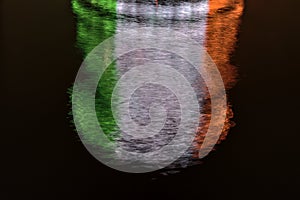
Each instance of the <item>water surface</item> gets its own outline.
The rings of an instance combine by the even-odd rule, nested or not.
[[[150,28],[165,27],[182,32],[205,47],[221,73],[226,89],[229,90],[236,82],[237,70],[231,62],[231,56],[234,52],[240,20],[243,10],[243,0],[212,0],[178,1],[135,1],[129,0],[125,1],[105,0],[73,0],[71,4],[77,20],[77,47],[81,50],[83,58],[97,45],[114,34],[129,29],[146,27]],[[156,150],[167,144],[175,136],[180,120],[180,107],[174,95],[167,89],[158,85],[151,84],[140,88],[134,92],[130,106],[131,116],[138,124],[143,125],[150,123],[149,110],[151,104],[156,103],[164,106],[167,111],[167,122],[157,136],[138,140],[132,138],[127,134],[118,129],[111,108],[111,95],[117,80],[134,66],[144,64],[149,61],[171,65],[181,73],[193,85],[199,101],[201,116],[193,145],[179,160],[172,164],[170,168],[179,168],[200,163],[197,153],[203,142],[210,120],[210,97],[202,77],[196,75],[191,66],[181,58],[169,52],[152,49],[132,51],[121,57],[107,69],[99,82],[96,98],[96,110],[100,125],[106,135],[113,141],[119,142],[123,148],[129,151],[144,152]],[[224,129],[218,142],[224,140],[232,124],[231,119],[233,115],[229,101],[228,112]],[[97,141],[95,135],[85,134],[85,140],[94,145],[102,145],[101,141]],[[119,92],[120,100],[123,92]],[[116,44],[116,52],[119,46]],[[156,98],[163,96],[167,98]]]

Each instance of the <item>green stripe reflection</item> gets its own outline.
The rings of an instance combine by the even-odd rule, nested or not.
[[[116,0],[72,0],[72,8],[76,17],[77,29],[77,46],[80,50],[84,58],[98,45],[106,39],[114,35],[116,28]],[[114,134],[118,132],[116,122],[115,122],[111,108],[111,98],[114,87],[117,81],[117,76],[116,63],[112,63],[106,70],[102,76],[97,87],[95,103],[96,107],[95,107],[99,123],[103,131],[111,141],[115,140],[118,135]],[[93,145],[104,145],[102,141],[100,141],[96,135],[98,133],[92,133],[84,132],[83,137],[84,141]],[[80,119],[84,119],[79,125],[82,126],[82,130],[87,130],[89,126],[87,116],[80,116],[85,112],[80,112],[80,108],[78,112],[72,114],[80,117]],[[76,105],[77,107],[84,108],[84,105]],[[89,71],[93,71],[93,69],[89,69]]]

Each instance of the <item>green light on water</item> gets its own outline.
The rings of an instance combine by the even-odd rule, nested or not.
[[[114,35],[116,28],[116,0],[73,0],[72,5],[73,11],[76,17],[77,29],[77,46],[81,51],[84,58],[98,45],[106,39]],[[116,63],[112,63],[103,74],[99,82],[96,93],[95,106],[96,104],[96,111],[99,123],[103,131],[108,137],[112,142],[116,136],[114,133],[118,132],[116,123],[111,110],[111,98],[114,87],[117,81],[117,76]],[[90,144],[99,145],[103,145],[97,138],[96,134],[90,133],[82,133],[85,141]],[[89,126],[87,116],[81,116],[85,112],[80,112],[80,108],[77,113],[73,113],[85,120],[79,125],[83,127],[83,130],[87,130]],[[84,105],[76,105],[81,108],[84,109]]]

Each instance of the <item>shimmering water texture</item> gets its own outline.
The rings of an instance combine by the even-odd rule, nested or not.
[[[240,20],[243,10],[243,0],[228,0],[160,1],[104,0],[73,0],[72,5],[77,23],[77,46],[81,51],[84,58],[99,44],[117,33],[128,30],[139,28],[147,28],[149,37],[154,35],[157,27],[170,29],[184,34],[204,47],[216,64],[221,74],[226,90],[234,86],[236,79],[236,69],[230,60],[235,48]],[[114,143],[122,144],[121,147],[131,152],[149,152],[159,149],[168,144],[176,135],[179,125],[182,121],[182,106],[178,100],[178,96],[170,88],[157,84],[144,84],[131,93],[129,104],[129,116],[136,124],[145,127],[158,117],[166,117],[164,124],[158,134],[153,137],[135,138],[120,129],[116,116],[122,121],[125,114],[121,112],[122,106],[114,110],[114,101],[121,105],[125,95],[124,87],[115,88],[117,82],[129,71],[135,67],[144,65],[150,62],[165,65],[173,66],[193,87],[199,108],[194,111],[201,114],[195,132],[195,139],[187,150],[179,159],[168,166],[168,168],[181,168],[201,163],[199,156],[199,151],[205,139],[212,117],[211,96],[203,78],[193,67],[180,56],[168,50],[149,49],[131,50],[119,57],[105,70],[98,84],[95,97],[95,108],[98,121],[105,135]],[[73,114],[83,120],[79,123],[80,129],[85,130],[90,129],[89,118],[85,110],[86,104],[77,104]],[[103,142],[96,132],[86,132],[81,135],[82,141],[87,145],[103,147],[108,144]],[[233,113],[228,102],[227,113],[224,127],[218,142],[224,140],[232,124],[231,120]],[[109,45],[117,54],[122,45],[116,39],[115,43]],[[97,66],[91,64],[86,71],[87,76],[97,71]],[[152,108],[159,110],[165,109],[165,116],[156,115]],[[111,59],[111,50],[107,50],[102,57],[107,60]],[[87,95],[84,90],[74,98],[79,98]],[[153,37],[153,43],[160,40]],[[139,33],[134,33],[138,39]],[[213,143],[213,138],[207,142]],[[95,55],[94,60],[100,59]],[[222,118],[219,123],[223,123]],[[129,124],[123,120],[124,124]]]
[[[73,0],[72,2],[73,10],[75,14],[77,23],[77,46],[82,52],[83,57],[86,57],[88,53],[92,51],[95,47],[106,39],[114,35],[116,31],[116,0],[101,0],[103,1],[95,0],[88,1],[82,0]],[[111,97],[114,86],[117,80],[116,73],[116,64],[112,63],[104,73],[101,79],[100,79],[95,99],[96,103],[96,110],[98,119],[105,134],[112,140],[116,137],[111,134],[116,132],[117,127],[111,109]],[[95,145],[103,145],[102,141],[97,138],[97,133],[89,133],[84,135],[85,142]],[[87,124],[88,118],[85,122],[80,124],[84,128],[89,126],[88,122]],[[77,105],[78,107],[82,107],[83,110],[86,105]],[[90,73],[93,73],[94,69],[90,67]],[[76,114],[80,114],[81,112]]]

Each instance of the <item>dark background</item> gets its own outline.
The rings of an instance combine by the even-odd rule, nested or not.
[[[300,137],[299,118],[300,86],[298,82],[300,70],[299,54],[300,18],[300,0],[247,0],[239,37],[239,46],[232,60],[239,66],[240,80],[229,95],[234,108],[236,127],[231,130],[227,140],[218,147],[218,151],[211,153],[202,165],[191,167],[173,175],[163,176],[157,173],[139,174],[130,174],[119,172],[102,165],[89,154],[75,135],[67,117],[69,112],[67,91],[74,79],[81,62],[80,55],[75,46],[75,24],[69,0],[1,0],[1,25],[0,37],[1,51],[0,85],[1,89],[1,156],[0,199],[86,199],[90,198],[103,199],[137,199],[192,199],[298,199],[300,182]]]

